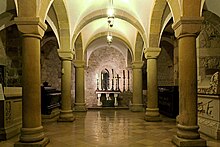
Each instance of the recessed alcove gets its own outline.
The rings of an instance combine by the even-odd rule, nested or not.
[[[107,46],[99,48],[93,51],[89,57],[88,62],[88,64],[86,69],[85,82],[86,80],[85,87],[85,91],[86,105],[89,107],[96,107],[97,105],[97,96],[95,92],[97,89],[97,75],[99,79],[98,88],[101,90],[107,90],[112,88],[112,79],[113,77],[112,68],[115,76],[119,75],[119,88],[122,92],[123,88],[123,77],[122,79],[123,74],[123,70],[126,71],[125,74],[126,78],[128,74],[128,69],[126,66],[126,60],[124,56],[119,50],[112,47]],[[132,71],[133,70],[129,69],[130,79],[130,89],[132,89]],[[127,80],[126,83],[127,85]]]

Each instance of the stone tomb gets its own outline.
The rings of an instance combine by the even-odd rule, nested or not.
[[[210,85],[209,86],[205,88],[203,87],[199,87],[198,90],[198,122],[200,129],[199,131],[211,137],[216,139],[220,139],[220,91],[219,76],[219,72],[217,72],[211,77],[210,81]]]
[[[4,93],[3,90],[1,83],[0,85],[0,140],[6,140],[20,133],[20,129],[22,125],[22,88],[20,87],[4,87]]]

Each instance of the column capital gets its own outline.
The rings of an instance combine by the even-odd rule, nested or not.
[[[74,62],[73,62],[75,67],[78,68],[84,68],[85,64],[85,61],[81,60],[74,60]]]
[[[144,62],[142,61],[134,61],[132,64],[132,68],[135,69],[141,69],[143,66]]]
[[[16,17],[14,18],[16,25],[17,23],[18,29],[18,30],[24,34],[32,34],[39,35],[39,36],[41,39],[44,35],[45,30],[46,32],[47,26],[44,22],[41,21],[39,17]]]
[[[182,36],[183,35],[187,35],[185,34],[189,35],[189,34],[197,36],[198,34],[201,30],[201,26],[204,19],[203,17],[180,17],[180,18],[177,22],[172,25],[172,29],[173,28],[175,32],[175,36],[178,38]]]
[[[75,53],[74,51],[70,50],[58,49],[58,54],[62,61],[63,60],[68,60],[72,61],[74,57]]]
[[[150,48],[146,48],[144,51],[145,57],[147,59],[156,59],[159,55],[161,51],[161,48],[154,47],[156,48],[151,47]]]

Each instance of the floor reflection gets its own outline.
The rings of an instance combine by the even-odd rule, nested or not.
[[[55,121],[48,121],[43,124],[45,131],[46,135],[51,140],[47,147],[107,147],[169,147],[176,146],[171,143],[172,136],[176,133],[176,123],[175,119],[172,119],[162,116],[162,122],[146,122],[144,119],[145,112],[132,112],[128,110],[90,110],[86,112],[74,112],[76,119],[73,123],[62,123]],[[203,135],[200,136],[207,140],[208,147],[215,147],[220,146],[220,140],[215,140]],[[9,140],[0,142],[0,146],[5,147],[13,147],[15,142],[18,141],[18,136],[17,136]]]

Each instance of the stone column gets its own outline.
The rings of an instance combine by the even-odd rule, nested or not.
[[[77,111],[87,111],[85,104],[85,86],[84,81],[85,83],[84,78],[84,70],[85,62],[81,60],[76,60],[74,61],[75,71],[75,84],[76,82],[75,91],[75,106],[74,110]]]
[[[61,59],[62,65],[61,70],[62,74],[61,81],[61,110],[60,115],[58,121],[61,122],[71,122],[75,120],[75,118],[73,114],[72,108],[71,91],[71,73],[71,64],[73,57],[73,52],[69,50],[65,50],[59,49],[58,52]]]
[[[45,137],[44,131],[41,122],[41,92],[40,85],[41,87],[40,66],[40,41],[42,38],[46,29],[46,23],[42,22],[37,18],[28,18],[18,17],[14,19],[17,24],[19,31],[23,33],[22,38],[22,97],[23,95],[22,104],[22,125],[20,139],[14,146],[31,146],[33,145],[44,146],[49,143],[49,139]]]
[[[131,107],[131,111],[144,111],[143,102],[143,97],[142,80],[142,73],[143,61],[135,61],[135,63],[134,61],[132,65],[133,73],[133,99]]]
[[[161,49],[159,48],[147,48],[145,51],[145,57],[147,60],[147,105],[145,119],[147,121],[161,121],[160,114],[159,115],[158,100],[158,86],[157,61],[157,57],[159,56]]]
[[[178,39],[179,51],[179,115],[177,118],[178,125],[177,126],[178,130],[177,131],[177,135],[174,136],[172,141],[179,146],[206,146],[206,141],[200,138],[200,135],[198,131],[199,128],[197,122],[197,74],[196,51],[196,40],[197,34],[200,30],[202,19],[201,17],[195,18],[185,18],[181,17],[180,20],[173,25],[173,29],[175,30],[175,35]]]

